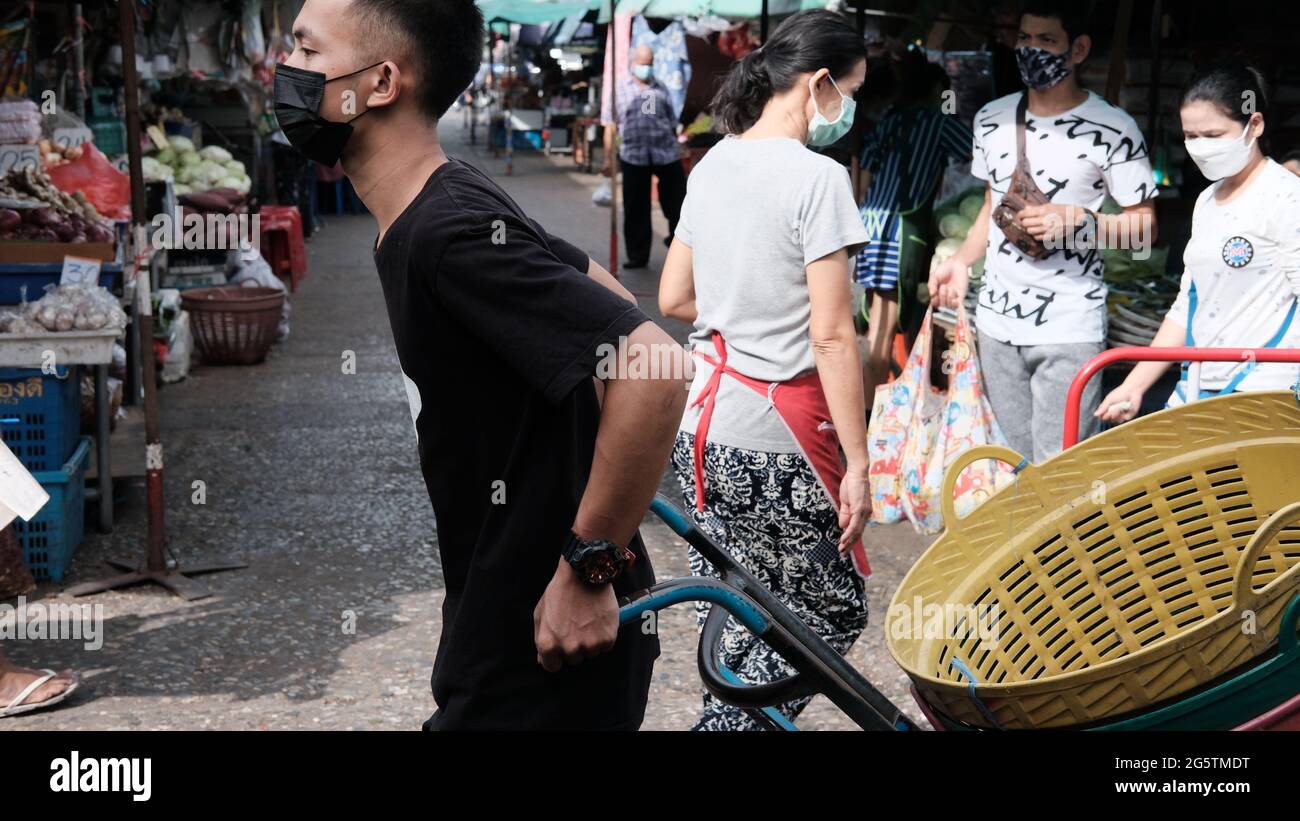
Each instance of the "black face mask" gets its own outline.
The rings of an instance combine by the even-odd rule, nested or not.
[[[277,64],[274,77],[274,111],[279,126],[292,147],[307,158],[328,167],[333,167],[339,160],[347,141],[353,132],[352,122],[370,111],[362,112],[346,122],[334,122],[322,118],[319,113],[326,83],[360,73],[385,62],[381,61],[350,73],[327,79],[323,73]]]

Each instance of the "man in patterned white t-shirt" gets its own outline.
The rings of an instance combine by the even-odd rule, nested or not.
[[[1065,395],[1072,377],[1087,360],[1106,348],[1106,292],[1102,247],[1151,248],[1155,227],[1153,198],[1158,194],[1144,138],[1131,116],[1078,84],[1078,67],[1087,57],[1092,43],[1079,4],[1032,0],[1023,5],[1016,58],[1027,89],[987,103],[975,117],[972,174],[986,181],[985,205],[958,253],[935,269],[928,285],[937,303],[954,305],[965,295],[969,266],[983,256],[986,261],[976,317],[981,367],[990,404],[1009,445],[1037,462],[1061,450]],[[1027,93],[1026,154],[1033,181],[1051,203],[1022,209],[1018,221],[1053,253],[1038,260],[1021,252],[993,221],[990,213],[1007,190],[1017,164],[1017,107]],[[1100,397],[1100,380],[1093,380],[1083,399],[1081,438],[1096,430],[1092,413]],[[1107,193],[1124,209],[1122,214],[1104,215],[1097,212]]]

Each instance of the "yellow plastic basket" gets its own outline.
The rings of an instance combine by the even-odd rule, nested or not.
[[[885,624],[890,651],[928,702],[955,719],[978,726],[1012,728],[1062,727],[1113,719],[1174,698],[1268,652],[1275,643],[1282,609],[1300,582],[1300,406],[1291,392],[1238,393],[1166,410],[1110,430],[1035,466],[1009,449],[985,445],[963,453],[946,473],[943,499],[946,529],[908,573],[895,595]],[[959,521],[952,506],[952,489],[961,470],[980,458],[1000,459],[1021,467],[1014,482]]]

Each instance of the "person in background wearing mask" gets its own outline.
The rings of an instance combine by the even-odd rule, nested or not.
[[[1197,197],[1179,294],[1150,345],[1246,348],[1300,347],[1300,321],[1295,317],[1300,289],[1300,179],[1266,156],[1261,147],[1269,109],[1269,95],[1260,71],[1242,62],[1228,60],[1195,74],[1182,94],[1180,114],[1187,152],[1206,178],[1214,182]],[[1204,363],[1199,397],[1189,396],[1186,372],[1167,404],[1171,405],[1236,391],[1289,389],[1296,382],[1298,367],[1290,363]],[[1135,417],[1146,391],[1159,379],[1169,363],[1146,362],[1136,365],[1124,382],[1107,396],[1096,413],[1099,418],[1115,423]]]
[[[669,245],[676,229],[686,188],[686,175],[680,158],[675,111],[667,88],[653,76],[653,52],[649,46],[641,45],[632,54],[631,76],[620,83],[617,92],[617,135],[619,139],[619,161],[623,176],[624,237],[627,259],[624,267],[631,269],[647,267],[649,261],[652,236],[651,217],[651,178],[658,179],[658,199],[669,228],[664,244]],[[604,131],[604,159],[602,174],[611,175],[615,129],[606,124]]]
[[[990,405],[1010,445],[1037,463],[1060,451],[1066,388],[1082,365],[1105,348],[1107,289],[1103,281],[1103,247],[1150,249],[1155,239],[1154,198],[1157,192],[1144,138],[1131,116],[1078,84],[1078,69],[1090,53],[1091,43],[1080,3],[1032,0],[1022,7],[1016,60],[1028,90],[989,102],[975,117],[972,174],[987,181],[985,204],[958,253],[937,267],[929,279],[930,294],[942,304],[955,306],[966,293],[970,265],[984,255],[985,265],[976,318],[980,364]],[[1018,162],[1018,118],[1025,120],[1025,149],[1030,179],[1050,203],[1026,207],[1015,216],[1021,228],[1048,250],[1045,259],[1025,253],[992,218],[994,207],[1007,192]],[[1093,380],[1084,396],[1083,438],[1095,432],[1100,380]],[[1121,215],[1103,215],[1097,212],[1107,193],[1124,208]]]
[[[672,459],[692,519],[841,654],[848,651],[868,622],[863,577],[868,571],[861,536],[868,515],[866,423],[860,364],[851,307],[850,261],[868,237],[856,210],[846,168],[807,147],[835,143],[854,122],[854,95],[866,77],[866,46],[851,24],[834,12],[814,9],[790,15],[764,44],[732,67],[711,104],[724,137],[691,173],[681,221],[663,269],[658,300],[663,314],[695,324],[691,339],[697,366]],[[768,682],[793,673],[773,649],[731,620],[725,628],[720,661],[748,684]],[[698,730],[757,729],[753,718],[706,693]],[[692,573],[716,575],[696,551],[689,551]],[[791,721],[809,701],[805,698],[779,707]],[[699,608],[701,626],[709,608]]]
[[[685,392],[681,378],[632,378],[635,367],[596,381],[598,350],[607,345],[630,353],[676,347],[614,279],[573,245],[548,233],[482,172],[443,153],[437,122],[476,74],[483,40],[483,16],[473,0],[306,0],[293,25],[294,50],[274,75],[275,113],[293,147],[328,167],[339,161],[379,226],[373,254],[391,323],[428,493],[434,509],[445,592],[442,627],[431,683],[437,709],[424,729],[636,729],[643,719],[658,642],[637,627],[620,631],[617,597],[653,584],[653,572],[637,530],[663,474]]]
[[[915,326],[918,285],[924,280],[933,250],[933,204],[948,161],[969,159],[973,132],[961,119],[940,111],[941,93],[949,87],[948,78],[941,66],[929,62],[922,51],[907,50],[898,65],[899,97],[884,118],[863,140],[857,196],[870,240],[855,259],[855,279],[865,290],[861,312],[867,321],[867,347],[863,377],[867,406],[872,406],[877,386],[888,380],[894,338],[901,319],[905,330]]]

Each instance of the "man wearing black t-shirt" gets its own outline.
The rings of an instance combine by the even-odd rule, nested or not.
[[[658,641],[635,625],[618,630],[617,596],[653,584],[653,571],[636,529],[659,483],[685,398],[681,379],[624,379],[638,368],[596,383],[597,355],[610,347],[649,352],[675,343],[637,308],[631,294],[576,247],[548,233],[481,172],[442,153],[436,121],[471,81],[479,64],[483,19],[471,0],[307,0],[294,25],[295,50],[275,78],[276,115],[286,138],[305,155],[330,166],[338,159],[380,227],[374,253],[418,439],[421,466],[436,517],[446,590],[442,634],[431,682],[437,709],[425,729],[636,729],[642,722]]]

